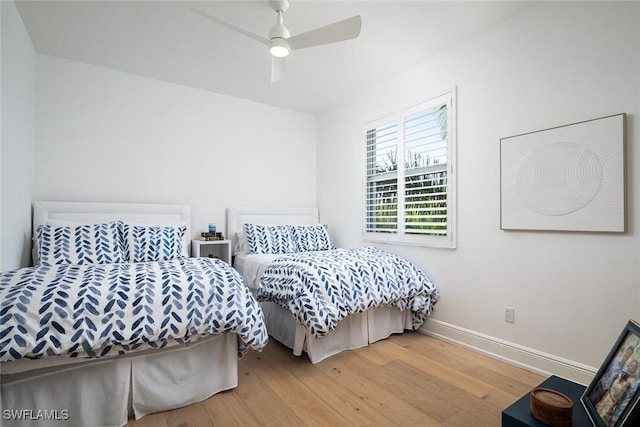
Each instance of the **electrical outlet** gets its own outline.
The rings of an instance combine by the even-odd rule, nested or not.
[[[505,322],[511,323],[515,323],[515,310],[514,308],[506,307],[505,306],[504,317]]]

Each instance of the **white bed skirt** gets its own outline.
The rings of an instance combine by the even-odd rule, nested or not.
[[[370,343],[389,337],[392,333],[399,333],[412,328],[411,315],[409,310],[402,311],[393,307],[380,307],[342,319],[335,330],[320,338],[314,338],[304,326],[296,322],[290,311],[270,302],[262,302],[261,306],[265,316],[267,329],[272,337],[293,350],[295,355],[301,355],[302,351],[306,352],[311,362],[315,364],[342,351],[366,346]]]
[[[170,410],[204,400],[218,392],[236,387],[238,382],[237,335],[225,334],[203,339],[187,347],[170,348],[162,352],[75,365],[41,369],[10,375],[2,375],[2,426],[74,425],[79,426],[121,426],[127,423],[128,415],[134,415],[136,420],[149,413]]]

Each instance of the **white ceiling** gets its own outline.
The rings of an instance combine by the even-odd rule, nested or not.
[[[265,46],[192,12],[191,8],[196,7],[255,33],[266,36],[275,22],[275,14],[266,0],[260,1],[49,1],[15,1],[37,52],[61,57],[290,109],[315,114],[341,104],[359,92],[395,73],[414,65],[531,6],[533,2],[515,1],[347,1],[326,1],[293,0],[285,16],[285,24],[294,35],[356,15],[362,16],[362,31],[358,39],[295,51],[287,58],[287,72],[285,80],[272,84],[270,80],[271,59]]]

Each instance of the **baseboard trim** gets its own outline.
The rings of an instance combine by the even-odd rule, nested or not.
[[[434,319],[430,319],[418,330],[422,333],[469,348],[502,361],[542,375],[548,376],[553,374],[584,385],[589,384],[598,369],[527,347],[444,322]]]

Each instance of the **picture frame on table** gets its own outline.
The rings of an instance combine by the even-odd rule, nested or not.
[[[599,427],[630,427],[640,425],[640,324],[634,320],[629,320],[622,331],[606,358],[581,398],[581,402],[594,426]]]

